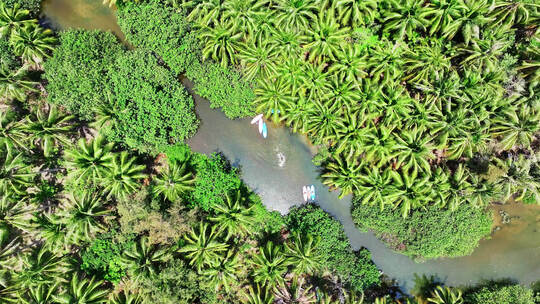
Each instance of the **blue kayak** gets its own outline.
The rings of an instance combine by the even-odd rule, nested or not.
[[[263,123],[262,134],[265,139],[267,136],[267,127],[266,123]]]

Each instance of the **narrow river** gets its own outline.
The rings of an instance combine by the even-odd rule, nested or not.
[[[441,259],[418,263],[385,247],[372,233],[362,233],[354,227],[350,214],[350,197],[341,200],[320,183],[318,169],[310,162],[314,151],[303,137],[292,133],[287,129],[269,124],[269,135],[267,139],[262,138],[255,127],[249,124],[249,119],[229,120],[218,110],[210,109],[208,102],[194,94],[197,114],[201,120],[201,125],[196,135],[188,141],[193,150],[205,153],[219,151],[225,154],[234,165],[241,168],[243,178],[249,186],[261,196],[265,205],[270,208],[285,213],[291,206],[302,202],[301,187],[307,184],[314,184],[318,195],[318,204],[342,223],[354,248],[366,247],[371,251],[373,259],[379,268],[388,276],[397,279],[400,285],[408,290],[413,286],[414,274],[433,275],[450,285],[468,285],[484,279],[501,278],[511,278],[523,283],[529,283],[540,279],[540,206],[507,205],[494,207],[496,215],[501,208],[515,218],[500,230],[494,233],[491,239],[482,241],[479,246],[471,256],[452,259]],[[79,28],[112,30],[118,36],[123,37],[112,12],[101,4],[101,0],[46,0],[44,4],[44,22],[58,29],[75,27]],[[189,89],[192,84],[185,80],[185,84]]]

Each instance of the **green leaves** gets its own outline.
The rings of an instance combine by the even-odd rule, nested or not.
[[[185,253],[185,255],[190,261],[190,265],[193,265],[200,272],[203,267],[219,264],[222,258],[222,253],[228,249],[228,245],[220,242],[216,239],[216,231],[214,227],[209,228],[208,224],[201,222],[199,226],[198,230],[193,229],[185,239],[187,244],[182,247],[178,250],[181,253]]]

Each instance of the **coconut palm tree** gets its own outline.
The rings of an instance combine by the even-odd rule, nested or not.
[[[130,157],[127,151],[123,151],[113,158],[110,166],[108,167],[103,179],[104,192],[108,193],[107,197],[125,198],[128,195],[132,193],[139,187],[138,180],[145,178],[146,176],[143,172],[146,166],[135,164],[135,157]]]
[[[126,266],[131,277],[136,281],[144,277],[154,277],[158,272],[159,266],[171,259],[171,254],[168,248],[163,248],[156,245],[151,245],[149,242],[148,237],[143,236],[136,243],[131,245],[128,249],[124,250],[122,260],[122,264]]]
[[[296,61],[300,59],[304,51],[302,46],[306,44],[308,40],[307,36],[303,34],[303,32],[296,30],[287,30],[280,27],[275,28],[271,29],[271,33],[269,39],[272,39],[275,44],[276,42],[276,50],[279,56],[282,56],[279,60],[280,64],[276,66],[276,69],[279,69],[283,61]]]
[[[0,67],[0,101],[7,102],[15,99],[23,102],[26,98],[26,93],[36,91],[34,87],[38,82],[33,81],[28,78],[28,65],[19,68],[15,70],[12,70],[2,64]]]
[[[392,178],[390,174],[390,169],[383,169],[375,167],[370,168],[366,167],[365,171],[360,177],[358,188],[355,194],[355,198],[361,203],[365,205],[379,205],[382,210],[387,205],[391,205],[399,194],[399,193],[392,185]]]
[[[69,136],[73,128],[72,119],[75,117],[71,115],[63,115],[56,106],[50,106],[49,109],[37,108],[34,113],[26,118],[25,131],[30,135],[31,147],[39,147],[43,152],[45,157],[50,157],[54,150],[55,146],[62,144],[66,145],[70,143]]]
[[[192,229],[190,233],[184,237],[187,243],[177,251],[185,254],[186,258],[190,259],[189,264],[196,267],[199,272],[208,266],[214,266],[220,262],[223,258],[222,253],[228,250],[228,245],[220,242],[216,239],[217,237],[216,229],[212,226],[209,230],[209,225],[206,223],[200,222],[198,230]]]
[[[17,153],[11,145],[7,144],[2,145],[4,146],[0,146],[0,192],[6,193],[7,192],[12,192],[19,195],[26,195],[26,189],[30,186],[35,175],[32,171],[31,165],[26,164],[22,153]]]
[[[267,39],[267,37],[258,36],[257,38],[247,40],[243,45],[238,56],[243,67],[244,76],[249,80],[258,79],[266,80],[276,73],[276,65],[278,57],[276,49],[277,45],[274,41]]]
[[[330,101],[325,101],[315,100],[309,110],[307,115],[308,115],[306,126],[307,132],[310,134],[313,141],[318,144],[330,141],[334,141],[339,138],[341,132],[346,129],[341,111],[341,105]]]
[[[173,202],[180,200],[183,194],[194,189],[195,178],[192,173],[187,170],[187,162],[173,161],[169,161],[165,167],[161,169],[158,175],[153,180],[154,184],[152,188],[153,194],[157,196],[161,195],[170,201]]]
[[[461,10],[463,5],[464,5],[462,0],[435,0],[427,3],[420,14],[421,17],[426,21],[426,25],[429,29],[429,33],[432,37],[436,33],[442,31],[442,30],[452,26],[461,16]]]
[[[485,37],[482,39],[473,38],[469,44],[463,47],[458,48],[458,54],[464,57],[462,64],[466,67],[476,68],[482,70],[484,73],[494,71],[498,69],[499,58],[502,57],[506,49],[512,45],[512,41],[508,39],[499,39],[495,37]]]
[[[32,25],[23,27],[12,34],[10,40],[14,50],[15,54],[21,57],[23,61],[32,65],[40,66],[44,59],[49,57],[57,41],[57,39],[53,36],[53,32],[49,29],[44,29],[38,25],[32,24]]]
[[[281,120],[284,121],[287,126],[290,127],[293,132],[299,132],[306,133],[307,131],[308,112],[312,105],[304,96],[300,96],[297,100],[289,105],[286,109],[285,113],[282,114]]]
[[[113,296],[107,303],[110,304],[143,304],[144,300],[140,293],[134,293],[128,290],[124,289],[124,290]]]
[[[307,35],[313,40],[304,46],[309,50],[309,61],[316,61],[320,63],[325,61],[327,59],[335,60],[338,53],[345,43],[345,40],[350,36],[348,27],[341,27],[339,23],[336,21],[334,9],[332,8],[326,10],[321,10],[314,21],[312,26],[306,28]]]
[[[496,181],[497,190],[501,192],[503,200],[507,200],[512,196],[516,195],[515,199],[519,201],[529,193],[537,195],[539,187],[538,182],[531,178],[530,171],[530,160],[524,159],[526,158],[522,155],[516,159],[510,157],[504,160],[494,158],[494,165],[504,172]]]
[[[346,43],[338,52],[336,56],[337,57],[336,61],[328,69],[329,73],[333,74],[337,74],[340,78],[344,78],[346,81],[358,83],[361,79],[367,76],[367,56],[363,53],[361,48],[359,44]],[[356,3],[356,1],[350,1]],[[363,2],[369,2],[368,0]]]
[[[242,237],[248,234],[254,222],[253,218],[254,214],[253,210],[254,204],[249,207],[245,206],[245,197],[243,197],[239,189],[234,197],[229,194],[226,195],[226,200],[219,204],[212,206],[215,215],[208,218],[211,221],[216,223],[217,233],[223,233],[225,236],[225,240],[227,240],[232,236],[238,236]]]
[[[105,303],[109,294],[109,290],[102,288],[104,281],[96,280],[95,276],[90,279],[86,278],[80,278],[78,274],[74,274],[69,284],[63,293],[54,296],[55,301],[60,304],[82,303],[89,304],[98,304]]]
[[[480,37],[481,27],[486,24],[492,21],[494,17],[488,17],[491,9],[491,1],[485,0],[461,0],[459,3],[459,17],[455,17],[455,21],[447,24],[446,26],[441,28],[443,38],[452,39],[460,31],[465,45],[469,45],[469,42],[474,38],[478,39]]]
[[[64,164],[67,170],[69,179],[77,184],[83,184],[90,185],[94,183],[100,184],[101,180],[105,175],[112,164],[115,155],[112,151],[114,143],[106,143],[104,137],[99,135],[87,142],[84,138],[79,139],[76,145],[69,148],[64,151]]]
[[[300,275],[305,274],[312,275],[319,271],[322,267],[322,257],[318,249],[319,239],[315,239],[310,235],[302,235],[294,232],[292,236],[285,244],[285,249],[286,255],[290,263],[293,267],[293,273]]]
[[[58,292],[58,288],[59,282],[54,282],[56,283],[40,285],[36,287],[31,287],[22,294],[20,299],[22,303],[27,304],[45,304],[54,303],[54,294]]]
[[[40,237],[44,240],[44,247],[49,250],[53,252],[67,252],[71,245],[70,241],[67,236],[68,233],[66,225],[60,215],[54,213],[50,213],[42,212],[36,216],[35,222],[39,232]]]
[[[537,21],[538,17],[538,11],[540,8],[540,4],[532,2],[520,0],[506,0],[502,1],[497,1],[492,4],[490,16],[495,19],[489,24],[492,27],[506,27],[508,28],[514,25],[523,25],[528,24],[532,15]]]
[[[506,150],[511,149],[516,146],[523,147],[529,147],[535,135],[540,128],[540,112],[525,105],[521,105],[518,109],[512,108],[504,112],[502,117],[497,117],[493,120],[494,124],[492,128],[492,132],[493,136],[500,137],[499,144],[501,148]]]
[[[101,218],[109,213],[102,202],[97,195],[86,192],[81,192],[83,193],[70,194],[63,200],[62,221],[65,223],[67,231],[66,237],[74,244],[78,244],[82,241],[91,241],[91,240],[97,232],[101,231],[105,228],[100,221]]]
[[[441,74],[451,69],[450,57],[446,55],[446,50],[441,39],[421,39],[419,44],[408,50],[407,49],[405,63],[406,75],[403,79],[413,82],[417,82],[426,83],[433,79],[440,79],[442,75]]]
[[[202,275],[206,278],[211,287],[213,285],[216,291],[223,287],[224,291],[228,293],[231,291],[231,287],[237,284],[238,280],[237,276],[239,272],[242,265],[239,259],[239,255],[233,251],[229,251],[225,257],[220,261],[214,265],[207,268],[202,271]]]
[[[243,0],[226,0],[223,4],[224,10],[222,14],[225,19],[232,20],[238,28],[241,28],[244,32],[247,35],[256,31],[257,16],[261,8],[262,7],[267,4],[267,1]]]
[[[256,111],[259,112],[264,113],[265,117],[271,117],[274,122],[278,122],[281,113],[285,113],[285,109],[293,103],[293,99],[290,86],[280,79],[273,81],[262,80],[259,80],[259,86],[254,91],[256,95],[255,102],[257,106]]]
[[[254,267],[253,274],[255,282],[272,287],[276,285],[280,285],[284,283],[283,275],[287,272],[287,266],[289,265],[289,261],[284,254],[281,246],[277,245],[270,241],[265,246],[259,249],[259,253],[254,256],[252,262]]]
[[[24,124],[21,120],[17,120],[17,116],[15,112],[8,108],[3,108],[5,109],[0,109],[0,145],[7,144],[17,148],[26,148],[26,143],[27,135],[24,131]]]
[[[221,67],[226,67],[230,64],[233,65],[237,63],[237,52],[239,49],[239,45],[242,34],[234,25],[233,21],[225,21],[223,17],[215,21],[215,25],[213,27],[209,27],[200,33],[199,37],[203,43],[202,55],[204,59],[210,58],[220,63]]]
[[[6,3],[2,2],[0,5],[0,38],[7,39],[11,37],[12,33],[19,31],[23,27],[27,25],[31,25],[35,24],[37,20],[33,19],[30,19],[29,14],[31,13],[27,10],[21,9],[19,4],[15,4],[13,7],[9,8]]]
[[[26,254],[21,257],[22,271],[17,274],[16,279],[16,284],[22,288],[26,288],[35,287],[52,283],[60,280],[61,281],[65,274],[69,269],[68,265],[65,259],[48,250],[43,247],[39,247],[34,249],[31,253]]]
[[[333,3],[337,10],[337,18],[342,25],[346,25],[350,26],[354,28],[361,26],[368,25],[374,22],[375,18],[378,17],[378,1],[376,0],[354,1],[356,0],[339,0]]]
[[[361,98],[361,96],[358,89],[357,82],[353,81],[348,81],[334,74],[331,78],[330,85],[327,92],[322,96],[322,99],[327,100],[336,104],[346,107],[349,111],[356,106]]]
[[[300,30],[308,28],[311,23],[316,19],[316,14],[319,10],[317,1],[311,0],[298,1],[292,0],[276,0],[273,8],[277,10],[276,19],[277,24],[284,27],[287,30]]]
[[[499,190],[495,183],[486,180],[472,173],[469,177],[469,181],[471,185],[470,192],[467,199],[473,206],[480,208],[488,206],[491,202],[496,200],[502,196]]]
[[[311,286],[305,284],[305,278],[300,277],[295,279],[289,284],[284,286],[280,286],[274,287],[274,292],[277,303],[290,304],[305,304],[316,303],[316,294],[311,290]]]
[[[397,155],[398,161],[398,166],[403,165],[403,168],[407,170],[410,169],[423,171],[429,174],[430,172],[430,165],[429,161],[435,158],[435,157],[432,151],[434,148],[431,144],[432,137],[422,130],[415,128],[410,130],[402,130],[396,138],[399,151]]]
[[[335,155],[329,163],[325,167],[326,172],[321,175],[324,184],[332,188],[340,189],[341,192],[339,196],[340,198],[353,193],[358,190],[361,183],[360,179],[363,174],[362,169],[365,164],[361,160],[360,162],[355,158],[350,155],[347,156],[343,155]]]
[[[31,220],[35,211],[36,211],[34,207],[27,202],[26,200],[15,197],[14,193],[2,193],[0,190],[0,226],[9,229],[16,228],[21,230],[27,232],[32,228]]]
[[[401,39],[405,38],[405,36],[410,39],[415,31],[418,29],[425,30],[425,26],[426,20],[424,19],[422,14],[423,10],[423,2],[414,0],[389,0],[388,2],[390,5],[388,9],[384,11],[381,18],[384,23],[383,31],[394,33],[396,38]]]
[[[426,300],[430,303],[439,304],[460,304],[464,303],[462,296],[462,291],[458,289],[456,290],[446,287],[437,286],[436,290],[432,291],[432,296]]]
[[[395,127],[382,125],[376,128],[370,128],[366,134],[364,139],[362,151],[364,155],[363,159],[380,167],[385,164],[386,164],[396,156],[398,152],[398,148],[395,137],[392,131]]]
[[[254,285],[248,285],[247,291],[242,289],[242,303],[249,304],[274,304],[274,297],[267,285],[263,285],[262,289],[258,283],[253,286]]]
[[[383,86],[381,92],[381,104],[380,111],[384,113],[381,119],[382,123],[391,124],[408,119],[412,104],[411,99],[408,93],[403,86],[396,84],[388,84]]]
[[[314,100],[319,99],[323,96],[326,91],[330,86],[328,79],[329,74],[326,70],[326,63],[315,64],[311,64],[308,62],[304,62],[304,66],[303,70],[304,74],[302,77],[302,82],[299,88],[299,93],[305,96],[310,100]]]
[[[390,174],[394,182],[396,193],[394,203],[394,208],[400,207],[403,218],[407,217],[412,209],[418,209],[428,204],[432,200],[433,192],[429,179],[429,175],[425,174],[418,174],[417,170],[407,171],[402,169],[399,173],[396,171],[390,171]]]
[[[370,67],[370,75],[376,80],[382,79],[382,81],[386,83],[398,78],[403,74],[403,66],[405,62],[404,57],[406,46],[403,41],[392,42],[386,39],[376,45],[369,57],[368,62],[368,67]]]

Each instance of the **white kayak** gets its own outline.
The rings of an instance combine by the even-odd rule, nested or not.
[[[263,123],[263,128],[262,132],[263,138],[267,138],[267,127],[266,123]]]
[[[309,201],[308,200],[308,193],[309,191],[307,187],[305,186],[303,186],[303,197],[305,202]]]
[[[261,120],[261,119],[263,116],[263,114],[260,114],[256,116],[251,120],[251,124],[254,124]]]
[[[259,133],[263,134],[262,133],[263,131],[263,127],[264,121],[262,119],[260,119],[258,125]]]
[[[314,185],[312,185],[311,184],[310,189],[311,200],[315,200],[315,198],[316,198]]]

